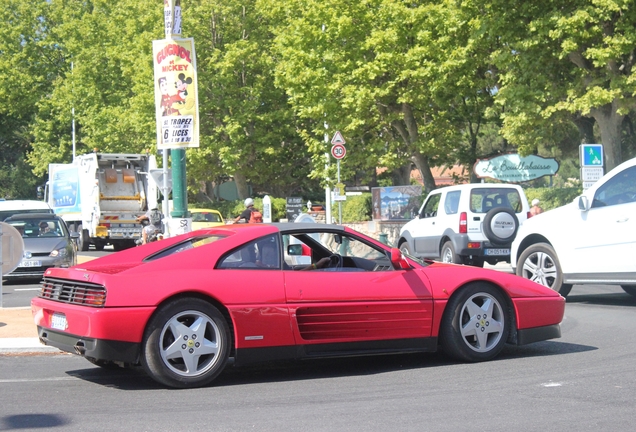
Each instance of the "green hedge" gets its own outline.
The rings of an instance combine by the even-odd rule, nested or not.
[[[532,188],[524,189],[529,202],[536,198],[540,200],[540,206],[546,211],[570,203],[575,198],[582,193],[582,189],[578,187],[561,187],[559,188]],[[347,200],[342,202],[342,223],[350,223],[368,221],[372,220],[372,197],[369,192],[361,195],[347,196]],[[212,208],[220,211],[226,220],[231,220],[237,217],[244,209],[244,202],[240,201],[223,201],[215,203],[189,203],[189,208]],[[274,198],[270,197],[272,205],[272,221],[278,221],[286,216],[286,198]],[[339,207],[337,202],[332,205],[331,214],[334,221],[339,222]],[[262,211],[262,198],[254,197],[255,207]],[[423,195],[417,207],[421,205],[427,195]]]
[[[571,202],[582,193],[582,187],[572,187],[550,188],[532,188],[524,189],[529,203],[531,203],[533,199],[538,198],[540,201],[540,205],[543,209],[545,211],[562,206]]]

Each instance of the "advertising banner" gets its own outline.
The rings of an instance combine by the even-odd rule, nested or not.
[[[186,39],[169,39],[153,41],[153,61],[154,69],[157,139],[159,149],[173,149],[193,147],[199,147],[199,127],[197,78],[194,39],[188,38]]]

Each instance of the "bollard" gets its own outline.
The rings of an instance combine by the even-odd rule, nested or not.
[[[380,233],[379,236],[379,241],[383,243],[388,245],[388,235],[385,233]]]

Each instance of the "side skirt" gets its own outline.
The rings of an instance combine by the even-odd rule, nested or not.
[[[405,339],[374,341],[319,344],[258,348],[248,348],[238,349],[235,354],[234,365],[241,365],[278,360],[287,360],[317,358],[348,357],[387,354],[395,354],[421,352],[435,352],[437,348],[437,338],[419,338],[415,339]]]
[[[560,324],[556,324],[549,326],[532,328],[528,329],[522,329],[517,331],[516,345],[524,345],[539,341],[547,340],[549,339],[560,338],[561,336]]]

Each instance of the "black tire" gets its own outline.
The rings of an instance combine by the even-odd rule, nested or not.
[[[442,262],[449,263],[462,264],[462,259],[456,253],[451,241],[447,241],[443,246],[441,250],[440,259]]]
[[[621,287],[624,291],[632,296],[636,297],[636,285],[621,285]]]
[[[486,213],[483,222],[483,230],[484,234],[489,241],[495,245],[506,245],[511,243],[515,237],[519,227],[519,221],[514,211],[505,207],[498,207],[492,209]]]
[[[572,284],[563,284],[563,274],[558,257],[552,246],[546,243],[536,243],[524,250],[517,262],[516,274],[520,276],[538,283],[558,292],[561,296],[567,297],[572,288]]]
[[[90,242],[89,238],[88,231],[84,229],[82,224],[80,224],[77,229],[78,229],[79,236],[79,249],[82,251],[88,251]]]
[[[92,358],[90,357],[85,357],[89,362],[96,366],[106,369],[110,370],[122,368],[128,368],[132,367],[132,365],[127,363],[125,364],[119,364],[111,361]]]
[[[400,245],[399,248],[402,253],[407,255],[414,256],[414,255],[409,246],[407,241],[403,241]]]
[[[96,243],[94,245],[96,251],[103,251],[105,244],[100,242]]]
[[[440,329],[440,342],[445,353],[454,358],[462,361],[475,362],[490,360],[500,353],[507,341],[512,320],[510,311],[506,300],[501,292],[489,284],[477,282],[462,288],[452,296],[445,310]]]
[[[114,251],[121,251],[130,248],[134,247],[136,245],[134,240],[121,240],[113,243],[113,247]]]
[[[206,385],[216,378],[223,370],[229,357],[231,339],[227,322],[219,310],[204,300],[193,298],[182,298],[171,301],[157,310],[149,322],[144,334],[142,344],[141,363],[148,374],[155,380],[167,386],[178,388],[192,388]]]

